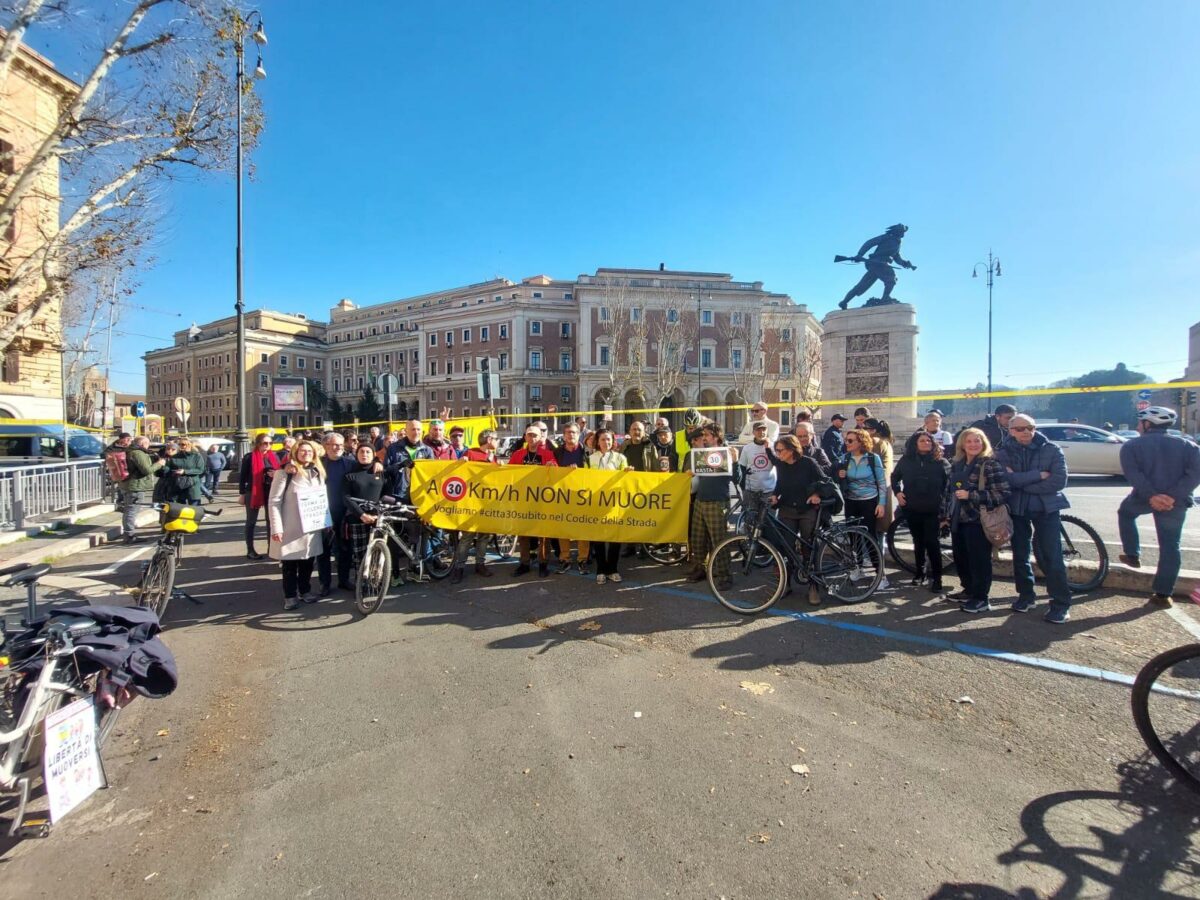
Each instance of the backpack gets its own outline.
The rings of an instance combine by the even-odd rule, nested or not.
[[[126,481],[129,477],[128,463],[125,448],[112,448],[105,455],[105,463],[108,474],[112,481],[120,483]]]

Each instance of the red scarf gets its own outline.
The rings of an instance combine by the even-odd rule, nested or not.
[[[265,506],[266,498],[264,472],[268,467],[273,470],[278,470],[281,465],[273,450],[266,453],[253,452],[251,456],[251,475],[250,508],[261,508]]]

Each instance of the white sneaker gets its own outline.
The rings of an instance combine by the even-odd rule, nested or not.
[[[622,577],[619,573],[614,573],[607,577],[611,582],[615,583],[619,583],[622,581]]]
[[[888,580],[885,575],[881,580],[878,586],[877,590],[884,591],[892,589],[892,586]]]
[[[596,583],[599,585],[604,585],[607,580],[606,574],[598,574],[596,577]]]

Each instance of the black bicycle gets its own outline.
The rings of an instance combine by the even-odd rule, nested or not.
[[[1140,671],[1133,686],[1131,702],[1134,721],[1147,747],[1177,780],[1192,790],[1200,793],[1200,644],[1191,644],[1169,650],[1154,657]]]
[[[222,510],[209,510],[204,507],[175,503],[155,503],[152,507],[159,512],[162,533],[155,547],[154,553],[144,568],[138,591],[138,605],[152,610],[162,622],[169,602],[175,595],[175,581],[177,565],[181,557],[185,535],[195,533],[205,517],[222,515]]]
[[[1109,567],[1108,551],[1096,530],[1083,520],[1071,515],[1060,515],[1060,534],[1069,588],[1074,593],[1087,593],[1100,587],[1106,578]],[[914,543],[906,518],[898,514],[885,534],[889,555],[900,568],[912,574],[917,574]],[[950,530],[948,525],[943,525],[938,533],[943,573],[951,573],[954,569]],[[1041,569],[1040,553],[1034,543],[1035,561]],[[1001,551],[1003,558],[1011,559],[1011,553],[1006,549]]]
[[[742,615],[753,615],[767,610],[783,596],[789,584],[807,581],[835,598],[847,603],[857,603],[868,599],[878,587],[884,575],[882,553],[873,533],[853,519],[829,525],[824,514],[809,542],[772,515],[768,506],[762,506],[747,535],[735,535],[718,544],[711,554],[707,568],[708,581],[713,594],[727,608]]]

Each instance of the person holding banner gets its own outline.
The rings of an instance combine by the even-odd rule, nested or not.
[[[587,466],[588,453],[579,442],[579,425],[570,422],[563,430],[563,444],[553,450],[557,465],[561,468],[578,468]],[[566,574],[570,565],[570,547],[571,541],[563,539],[555,539],[558,547],[559,566],[557,574]],[[590,542],[586,540],[577,540],[576,565],[579,574],[585,574],[590,550]]]
[[[475,573],[483,577],[490,577],[494,574],[486,565],[487,547],[491,534],[483,532],[477,533],[459,532],[450,580],[451,583],[460,583],[464,577],[464,568],[467,556],[473,545],[475,554]],[[479,434],[479,447],[467,451],[466,460],[472,462],[497,465],[496,454],[497,433],[493,430],[486,429]]]
[[[536,422],[525,428],[525,443],[512,454],[508,465],[532,465],[557,466],[557,462],[551,449],[545,444],[543,431]],[[520,540],[520,560],[513,577],[520,577],[531,570],[533,544],[537,541],[539,577],[547,577],[549,573],[547,557],[548,539],[536,537],[522,536]]]
[[[605,427],[595,431],[596,450],[588,459],[587,468],[603,471],[622,471],[629,468],[629,462],[625,455],[614,449],[615,437],[613,432]],[[622,578],[617,570],[621,549],[620,542],[595,542],[593,546],[597,563],[596,584],[602,585],[609,581],[620,584]]]
[[[291,460],[273,480],[267,505],[270,534],[269,555],[281,562],[284,598],[283,609],[289,611],[298,608],[301,602],[314,603],[318,600],[311,592],[311,578],[315,561],[322,553],[324,546],[324,533],[329,524],[330,510],[325,484],[325,471],[317,459],[317,447],[310,441],[300,441],[294,447]]]
[[[456,459],[462,459],[467,455],[468,449],[465,445],[464,441],[465,437],[465,430],[462,426],[456,425],[449,430],[449,437],[452,455]]]
[[[730,488],[733,476],[722,472],[702,473],[697,469],[696,488],[690,524],[689,546],[693,565],[685,577],[690,581],[705,581],[707,556],[727,535]],[[736,448],[726,447],[723,432],[718,424],[710,422],[700,428],[699,449],[725,448],[729,456],[729,465],[724,472],[736,472],[737,458]],[[717,570],[714,574],[719,584],[727,584],[729,579],[728,557],[717,559]],[[692,457],[689,453],[689,468]]]

